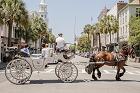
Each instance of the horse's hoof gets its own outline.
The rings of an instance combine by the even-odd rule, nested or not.
[[[97,81],[99,79],[95,78],[94,77],[94,81]]]
[[[123,75],[123,73],[119,73],[119,77],[122,77]]]
[[[96,81],[99,80],[95,77],[91,77]]]
[[[98,76],[98,78],[101,78],[101,73],[97,74]]]
[[[120,78],[116,78],[116,81],[121,81],[121,79]]]

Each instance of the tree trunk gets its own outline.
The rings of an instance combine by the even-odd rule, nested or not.
[[[90,45],[89,36],[89,32],[88,35],[88,45],[89,47],[88,48],[90,52]]]
[[[112,41],[111,40],[111,32],[109,33],[110,37],[110,45]]]
[[[101,44],[100,33],[98,34],[99,36],[99,51],[101,51]]]
[[[11,47],[11,42],[12,32],[12,28],[13,24],[12,21],[8,21],[8,47]]]
[[[28,43],[28,41],[27,30],[25,30],[25,42]]]
[[[37,39],[35,42],[35,53],[37,53]]]
[[[117,42],[119,42],[119,30],[117,33]]]
[[[95,44],[94,43],[94,34],[92,34],[92,42],[93,46],[92,44],[93,48]]]
[[[106,45],[106,34],[104,34],[105,36],[105,47]]]

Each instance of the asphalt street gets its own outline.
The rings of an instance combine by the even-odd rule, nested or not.
[[[55,71],[54,70],[56,65],[51,65],[44,71],[43,71],[39,73],[37,71],[33,72],[32,76],[30,80],[30,81],[23,85],[16,85],[12,84],[8,81],[6,79],[4,75],[4,70],[0,70],[0,93],[119,93],[140,93],[140,70],[139,68],[135,68],[128,66],[125,67],[127,72],[125,74],[121,79],[123,80],[121,81],[115,81],[116,69],[116,68],[105,66],[104,67],[100,69],[102,73],[102,77],[97,81],[94,81],[91,77],[91,75],[88,75],[85,71],[84,69],[85,65],[80,65],[76,64],[76,65],[78,69],[78,78],[72,83],[64,83],[58,79],[55,75]],[[89,60],[84,58],[77,56],[76,57],[73,61],[87,61]]]

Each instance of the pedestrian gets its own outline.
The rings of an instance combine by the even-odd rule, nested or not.
[[[51,54],[50,53],[51,48],[48,47],[48,44],[42,44],[42,57],[44,62],[45,60],[46,64],[45,66],[46,68],[48,63],[47,62],[48,57],[50,57]]]
[[[64,50],[65,45],[66,47],[65,41],[63,37],[63,34],[61,33],[59,33],[57,38],[56,39],[56,51],[59,52],[63,50]]]

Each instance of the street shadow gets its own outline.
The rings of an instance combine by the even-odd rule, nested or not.
[[[60,80],[30,80],[30,83],[28,84],[41,84],[54,83],[60,83],[64,84],[64,82]],[[84,82],[84,80],[75,80],[75,81],[71,83],[77,83]]]
[[[90,82],[140,82],[140,81],[136,80],[123,80],[119,81],[113,80],[104,79],[102,80],[95,80],[97,81],[93,80],[90,80]]]
[[[71,83],[78,83],[91,82],[91,83],[94,82],[101,82],[99,83],[104,82],[140,82],[140,81],[134,80],[124,80],[120,81],[112,80],[98,80],[96,81],[88,79],[87,80],[85,79],[83,80],[76,80],[73,82]],[[30,83],[27,84],[44,84],[55,83],[66,84],[60,80],[30,80]]]

